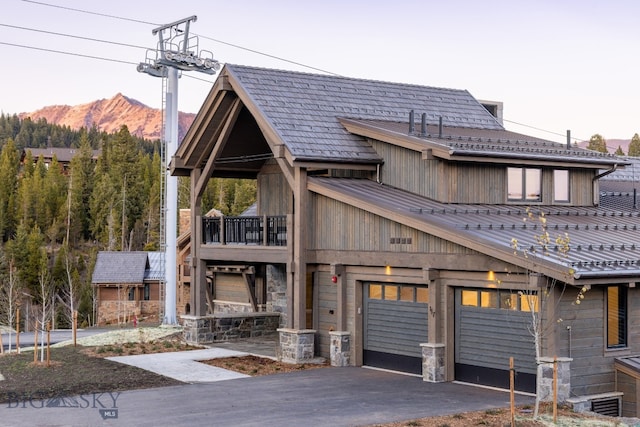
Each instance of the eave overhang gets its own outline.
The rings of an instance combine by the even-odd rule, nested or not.
[[[629,163],[617,157],[580,149],[564,149],[551,142],[547,145],[537,145],[537,142],[512,144],[484,142],[473,142],[471,138],[455,137],[450,136],[441,138],[405,134],[365,121],[345,118],[341,118],[340,122],[348,132],[364,137],[374,139],[422,153],[422,159],[441,159],[451,161],[502,164],[541,165],[552,167],[576,167],[594,169],[610,168],[614,166],[623,167]]]

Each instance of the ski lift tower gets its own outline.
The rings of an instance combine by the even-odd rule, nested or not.
[[[199,50],[198,36],[189,35],[190,23],[197,21],[196,15],[153,29],[151,34],[159,36],[157,49],[147,51],[146,60],[137,66],[137,70],[163,79],[164,139],[163,144],[161,180],[165,183],[161,187],[161,225],[164,229],[160,234],[164,249],[165,297],[163,325],[177,325],[176,315],[177,237],[177,191],[178,185],[177,178],[170,175],[168,161],[176,152],[178,145],[178,80],[180,71],[197,71],[214,75],[221,66],[210,51]]]

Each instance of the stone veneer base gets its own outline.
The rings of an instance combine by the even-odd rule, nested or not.
[[[280,313],[259,312],[253,313],[222,313],[206,316],[200,316],[184,315],[180,316],[180,320],[183,327],[183,336],[186,342],[195,345],[229,341],[240,339],[257,337],[271,335],[275,334],[280,322]]]

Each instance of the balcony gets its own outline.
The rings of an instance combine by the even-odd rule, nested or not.
[[[202,243],[206,245],[245,245],[268,246],[282,247],[287,245],[287,216],[248,216],[246,217],[203,217],[203,229]]]

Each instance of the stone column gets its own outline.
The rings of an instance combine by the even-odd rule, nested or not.
[[[330,339],[330,352],[331,366],[341,367],[346,366],[350,366],[350,332],[346,331],[329,331]]]
[[[286,328],[278,328],[280,345],[280,355],[279,359],[283,362],[296,364],[313,362],[314,357],[314,344],[315,330],[305,329],[301,330]]]
[[[445,381],[446,370],[445,367],[445,344],[427,343],[420,344],[422,351],[422,371],[423,381],[436,383]]]
[[[548,357],[542,357],[538,360],[537,375],[537,391],[540,397],[540,401],[553,401],[553,381],[554,359],[557,366],[557,396],[558,402],[565,402],[570,396],[571,387],[570,380],[570,364],[573,359],[562,357],[556,359]]]

